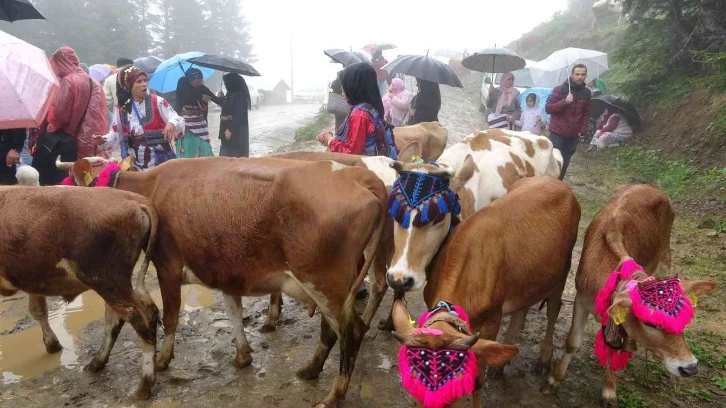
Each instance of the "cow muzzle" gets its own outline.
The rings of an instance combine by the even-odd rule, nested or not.
[[[395,291],[406,292],[410,291],[417,290],[424,286],[425,280],[422,282],[414,277],[411,273],[407,272],[389,271],[387,273],[386,278],[388,285]]]

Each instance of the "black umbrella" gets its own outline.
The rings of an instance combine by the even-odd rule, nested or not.
[[[330,49],[328,50],[324,50],[324,54],[329,57],[335,62],[339,63],[346,67],[353,64],[361,62],[371,63],[370,59],[363,53],[358,51],[348,51],[341,49]]]
[[[226,56],[215,55],[211,54],[207,54],[202,56],[196,57],[189,60],[192,63],[201,66],[225,72],[234,73],[247,76],[261,76],[257,70],[249,64],[243,61]]]
[[[45,19],[45,17],[31,4],[29,0],[0,0],[0,20],[12,22],[18,20],[41,19]]]
[[[373,51],[373,55],[378,52],[380,51],[381,52],[385,50],[395,49],[398,48],[396,45],[389,43],[384,43],[382,44],[378,44],[374,47]]]
[[[513,51],[505,48],[491,48],[478,51],[463,60],[462,63],[464,67],[474,71],[490,73],[505,73],[521,69],[526,66],[526,61]]]
[[[630,102],[626,101],[619,97],[614,95],[601,95],[591,99],[590,103],[591,109],[591,117],[599,118],[606,108],[619,113],[623,115],[633,129],[639,127],[641,120],[639,114],[634,106]]]
[[[433,57],[414,55],[405,55],[399,57],[393,61],[384,66],[383,69],[392,73],[399,73],[416,77],[416,78],[455,87],[463,88],[462,83],[452,69],[447,65]]]
[[[141,57],[134,60],[134,65],[149,75],[154,73],[158,67],[163,61],[163,59],[153,56],[149,56],[145,57]]]

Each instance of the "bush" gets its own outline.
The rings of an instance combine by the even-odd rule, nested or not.
[[[296,130],[294,140],[297,142],[314,140],[317,135],[319,134],[322,129],[330,125],[332,121],[332,115],[328,113],[322,106],[321,108],[314,118],[313,121],[302,126]]]

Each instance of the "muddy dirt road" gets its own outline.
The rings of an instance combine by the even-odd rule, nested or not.
[[[105,407],[210,407],[214,406],[299,408],[312,405],[327,394],[338,365],[338,349],[334,349],[320,378],[315,381],[302,381],[294,375],[312,356],[317,344],[320,314],[308,319],[306,306],[286,298],[277,332],[260,334],[268,303],[267,298],[244,298],[244,312],[247,336],[254,350],[252,366],[238,371],[231,364],[234,354],[231,325],[223,311],[220,295],[194,285],[183,288],[184,307],[178,333],[174,359],[166,372],[159,373],[152,401],[139,403],[130,399],[140,376],[140,350],[134,333],[128,326],[124,327],[106,368],[97,374],[83,372],[83,365],[89,362],[100,344],[103,332],[103,306],[97,295],[88,292],[70,304],[51,299],[52,325],[65,349],[56,355],[45,354],[40,331],[28,313],[26,297],[18,296],[0,302],[0,405],[10,407],[47,407],[70,406]],[[529,314],[525,328],[517,341],[520,353],[507,368],[505,379],[488,380],[485,389],[486,407],[598,407],[602,371],[592,356],[591,342],[587,340],[572,363],[568,376],[556,396],[544,396],[538,391],[545,378],[530,373],[544,335],[545,313],[533,309]],[[365,337],[346,399],[341,407],[410,407],[413,403],[400,387],[397,363],[398,344],[389,333],[378,331],[375,326],[391,307],[390,292],[378,312],[374,324]],[[297,123],[313,116],[320,105],[304,105],[281,108],[264,107],[251,113],[252,154],[257,156],[275,151],[305,148],[320,149],[313,143],[285,147],[291,141]],[[585,170],[583,154],[577,153],[567,180],[584,204],[579,243],[575,250],[571,281],[578,264],[585,229],[595,211],[611,193],[597,180],[593,170]],[[444,102],[440,119],[450,131],[450,145],[482,124],[475,96],[442,86]],[[700,400],[676,398],[657,389],[650,391],[639,386],[639,398],[644,398],[648,406],[713,406]],[[564,293],[565,304],[556,326],[555,343],[555,362],[559,359],[571,316],[575,285],[571,282]],[[681,273],[688,270],[678,261],[692,250],[687,244],[674,242],[674,259]],[[626,393],[629,386],[642,372],[637,368],[619,376],[622,393]],[[408,296],[411,312],[418,315],[425,310],[421,293]],[[652,382],[676,388],[670,378],[654,377]],[[150,273],[146,286],[156,289],[155,277]],[[587,326],[591,337],[598,325],[592,319]],[[713,404],[725,403],[723,396],[714,395]],[[156,302],[161,306],[158,290],[153,292]],[[356,305],[362,311],[364,303]]]

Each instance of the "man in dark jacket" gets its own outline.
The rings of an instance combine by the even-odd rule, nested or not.
[[[0,131],[0,185],[13,185],[17,184],[17,180],[15,176],[16,172],[16,165],[20,160],[20,153],[23,148],[26,136],[26,129],[4,129]]]
[[[584,83],[587,76],[587,68],[581,64],[573,66],[571,77],[562,85],[555,88],[546,103],[546,112],[552,116],[549,126],[550,136],[554,148],[559,149],[563,157],[563,164],[560,176],[561,181],[564,178],[571,158],[576,151],[580,136],[584,135],[587,131],[587,127],[590,114],[590,106],[591,92]]]

